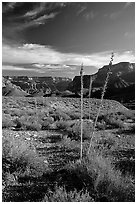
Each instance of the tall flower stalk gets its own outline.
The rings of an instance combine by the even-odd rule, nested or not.
[[[88,155],[90,153],[91,145],[92,145],[92,141],[94,134],[98,118],[102,107],[104,95],[106,91],[108,82],[109,80],[109,78],[112,72],[111,71],[112,63],[114,55],[114,54],[112,51],[111,60],[110,61],[108,70],[107,75],[103,89],[101,97],[101,100],[99,108],[97,114],[93,128],[91,136],[90,144],[88,150]]]
[[[83,144],[83,65],[82,63],[80,72],[81,80],[81,146],[80,159],[82,160]]]
[[[90,80],[89,84],[90,82],[89,87],[89,122],[90,120],[90,116],[91,106],[90,99],[92,87],[92,81],[93,83],[92,76],[90,76]]]

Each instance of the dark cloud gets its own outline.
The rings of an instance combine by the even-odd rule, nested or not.
[[[7,3],[3,2],[2,5],[2,18],[3,34],[3,38],[12,40],[13,39],[18,38],[18,33],[23,30],[27,28],[29,28],[33,26],[38,26],[47,22],[47,20],[52,19],[55,17],[66,4],[61,2],[56,2],[58,3],[52,2],[35,2],[37,3],[31,2],[13,2]]]

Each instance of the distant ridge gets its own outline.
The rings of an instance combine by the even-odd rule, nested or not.
[[[33,97],[44,96],[51,96],[51,94],[62,94],[60,93],[66,91],[67,88],[72,79],[63,77],[49,77],[51,76],[45,77],[36,77],[18,76],[4,76],[3,79],[3,95],[6,96],[29,96]]]
[[[22,90],[20,87],[13,84],[8,80],[3,77],[2,80],[2,95],[5,96],[27,96],[27,95],[26,91]]]
[[[80,97],[80,76],[75,76],[73,80],[69,78],[65,77],[53,77],[49,76],[45,77],[37,77],[17,76],[3,76],[3,83],[2,94],[5,96],[28,96],[35,97],[46,96],[50,96],[75,97]],[[105,95],[105,99],[113,99],[122,102],[130,103],[131,101],[135,101],[135,63],[121,62],[112,66],[112,73],[110,77]],[[108,69],[108,64],[99,69],[97,73],[90,75],[83,75],[84,87],[84,97],[88,97],[89,93],[89,89],[90,77],[92,77],[93,82],[92,86],[91,95],[92,98],[100,98],[106,77]]]
[[[120,62],[120,63],[112,65],[112,73],[109,80],[106,93],[105,94],[105,98],[114,99],[115,99],[121,102],[123,100],[135,100],[135,63],[124,62]],[[99,69],[98,72],[92,75],[84,75],[83,78],[84,84],[84,88],[88,90],[89,89],[90,77],[92,77],[93,82],[92,86],[91,97],[100,98],[101,96],[102,88],[103,88],[107,73],[109,66],[107,65]],[[76,94],[80,92],[80,86],[81,88],[80,81],[80,76],[75,76],[73,80],[69,85],[68,89]]]

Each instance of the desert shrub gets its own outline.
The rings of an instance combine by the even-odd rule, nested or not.
[[[3,173],[2,178],[3,176],[2,181],[3,187],[8,186],[12,186],[16,185],[17,187],[18,183],[18,179],[16,175],[17,174],[12,173],[12,174],[8,172],[4,172],[6,173]]]
[[[16,126],[14,127],[18,128],[22,128],[23,127],[23,123],[26,121],[26,117],[24,116],[20,117],[22,118],[15,118],[13,121]]]
[[[10,111],[11,116],[18,116],[19,117],[24,114],[24,111],[21,110],[17,108],[15,108]]]
[[[128,125],[124,125],[123,127],[119,128],[118,132],[119,134],[123,133],[134,134],[135,132],[135,124],[132,124]]]
[[[60,110],[56,110],[56,111],[50,114],[50,116],[54,118],[54,121],[61,120],[70,120],[70,117],[64,112]]]
[[[107,127],[112,128],[125,128],[124,120],[125,122],[128,119],[130,119],[134,121],[135,116],[133,111],[127,110],[128,111],[123,110],[125,111],[121,110],[123,111],[113,112],[113,113],[111,112],[104,115],[100,115],[98,118],[98,122],[97,127],[100,128],[100,125],[102,129],[102,124],[101,126],[102,123],[106,124],[106,129]]]
[[[97,122],[96,127],[100,130],[105,130],[107,127],[106,123],[104,122],[106,121],[101,120],[103,121]]]
[[[54,118],[49,116],[50,117],[45,117],[41,120],[44,121],[48,121],[50,123],[54,123]]]
[[[49,117],[49,111],[44,108],[41,109],[37,111],[39,112],[37,113],[39,118],[41,118],[43,120],[45,120],[43,119]]]
[[[71,139],[70,137],[64,136],[61,141],[60,146],[64,147],[65,148],[71,150],[69,149],[74,150],[76,151],[77,149],[80,153],[80,144],[76,141]]]
[[[24,130],[28,130],[37,131],[41,130],[42,126],[40,123],[42,122],[38,120],[39,121],[37,121],[35,116],[23,116],[20,118],[16,118],[14,121],[14,122],[16,126],[16,128],[18,128]]]
[[[106,124],[107,124],[113,128],[122,128],[124,126],[124,122],[119,119],[113,118],[111,115],[110,117],[106,117],[105,120]]]
[[[135,119],[135,111],[131,110],[124,110],[118,114],[122,113],[120,114],[122,115],[127,119]]]
[[[3,115],[2,118],[2,128],[9,128],[14,126],[14,122],[12,120],[11,116],[7,114],[5,115]]]
[[[49,129],[51,124],[54,122],[53,118],[51,117],[44,117],[43,120],[39,117],[34,115],[29,116],[26,115],[22,116],[19,118],[14,119],[14,124],[17,126],[15,127],[23,130],[32,130],[36,131],[34,130],[38,131],[42,129],[43,130]]]
[[[25,122],[27,123],[23,125],[25,125],[25,129],[27,130],[36,131],[40,131],[42,127],[41,124],[40,124],[36,121],[34,122]]]
[[[24,110],[26,114],[26,115],[31,116],[36,114],[36,110],[32,109],[29,108],[29,109]]]
[[[10,110],[8,109],[3,109],[2,112],[3,110],[4,114],[10,114]]]
[[[51,191],[47,192],[43,200],[41,201],[44,202],[92,202],[94,201],[92,197],[90,196],[88,191],[82,190],[78,192],[77,190],[72,191],[68,192],[66,191],[65,187],[57,187],[57,185],[54,191],[49,190]]]
[[[68,121],[63,121],[61,120],[56,122],[56,127],[59,129],[66,130],[70,127],[71,123]]]
[[[52,117],[44,117],[43,120],[40,121],[41,127],[42,125],[42,130],[51,129],[53,129],[51,127],[53,126],[54,120]]]
[[[133,125],[129,126],[129,130],[131,133],[135,133],[135,122]]]
[[[105,138],[107,137],[102,137],[101,139],[97,140],[97,142],[98,148],[102,149],[106,148],[110,149],[111,147],[115,145],[115,140],[111,137]]]
[[[29,141],[27,141],[23,138],[17,137],[13,135],[9,136],[4,136],[2,140],[2,146],[3,150],[2,153],[2,157],[3,173],[6,179],[7,174],[11,174],[21,176],[26,176],[24,175],[31,176],[35,175],[35,176],[43,174],[44,171],[46,171],[47,167],[44,163],[43,159],[38,156],[35,146]]]
[[[81,115],[80,112],[70,112],[68,113],[70,117],[72,120],[79,119],[80,119]]]
[[[85,111],[84,111],[83,115],[83,119],[89,119],[89,112]],[[90,114],[90,119],[92,119],[92,114]]]
[[[81,123],[82,122],[79,121],[75,122],[73,126],[71,127],[73,128],[68,129],[68,135],[73,138],[77,140],[78,139],[80,139],[81,129]],[[83,139],[87,139],[90,138],[90,134],[91,134],[93,128],[93,124],[89,121],[83,121]]]
[[[42,130],[46,130],[50,128],[50,126],[51,122],[48,120],[44,120],[41,124],[42,127],[41,128]]]
[[[133,202],[135,198],[135,193],[134,186],[130,177],[128,176],[123,176],[120,171],[116,170],[110,159],[109,159],[98,154],[94,151],[92,151],[91,154],[84,158],[81,162],[79,161],[74,162],[67,165],[67,169],[72,172],[75,172],[76,174],[79,178],[79,180],[83,182],[85,187],[88,189],[89,193],[94,194],[96,194],[96,199],[101,202],[102,197],[105,197],[106,201],[113,202]]]

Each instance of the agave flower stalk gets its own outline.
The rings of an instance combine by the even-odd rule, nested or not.
[[[93,83],[92,76],[90,76],[90,80],[89,89],[89,122],[90,120],[90,116],[91,106],[90,99],[92,87],[92,81]]]
[[[112,51],[111,60],[110,61],[108,70],[107,75],[103,89],[101,97],[100,105],[98,110],[96,118],[94,124],[91,136],[90,144],[88,150],[88,155],[90,153],[91,145],[92,145],[92,141],[94,134],[98,118],[102,107],[104,95],[106,91],[108,82],[109,80],[109,78],[112,72],[111,71],[112,63],[114,55],[114,54]]]
[[[80,72],[81,80],[81,146],[80,159],[82,160],[83,144],[83,65],[82,63]]]

